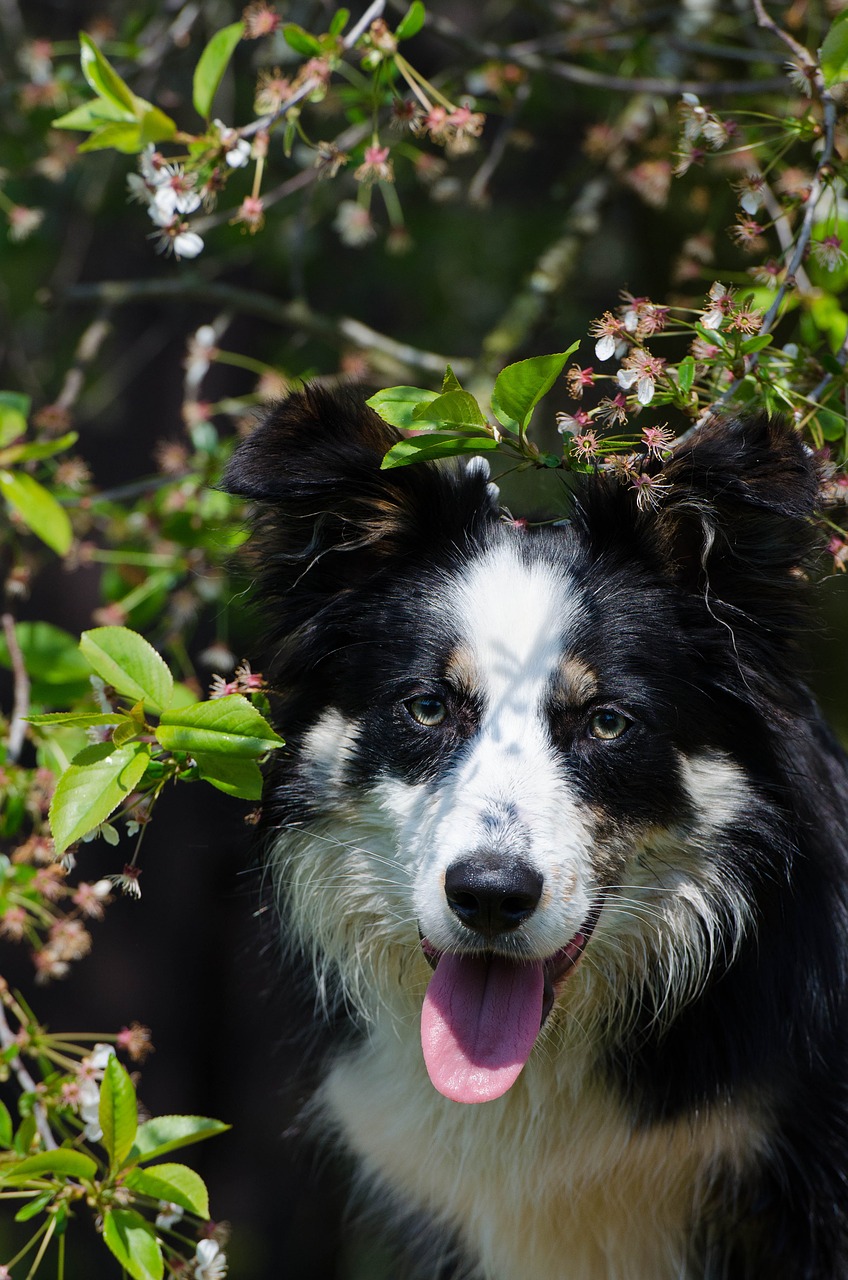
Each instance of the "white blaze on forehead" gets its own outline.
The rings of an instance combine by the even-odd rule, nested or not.
[[[541,697],[547,692],[562,659],[564,641],[577,611],[576,589],[567,575],[552,564],[525,562],[515,546],[499,546],[473,562],[454,587],[449,600],[452,620],[462,633],[463,645],[473,657],[480,689],[485,697],[489,714],[513,720],[523,719],[539,708]]]

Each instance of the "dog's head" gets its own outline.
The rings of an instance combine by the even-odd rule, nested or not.
[[[763,417],[708,423],[655,468],[646,495],[605,474],[584,477],[571,521],[532,528],[502,516],[481,460],[380,471],[380,461],[398,435],[358,400],[308,389],[275,408],[233,456],[226,487],[259,502],[256,567],[276,638],[282,724],[294,751],[271,784],[267,821],[278,839],[286,890],[300,936],[332,959],[362,1007],[381,970],[409,990],[421,989],[422,959],[436,969],[424,1000],[421,1032],[431,1080],[445,1095],[467,1102],[497,1097],[518,1077],[545,1020],[554,1026],[573,989],[586,1007],[601,1009],[627,983],[660,1008],[692,997],[710,967],[726,964],[749,922],[760,883],[779,875],[782,845],[769,793],[781,723],[797,712],[805,695],[795,670],[804,559],[816,487],[813,467],[794,430]]]

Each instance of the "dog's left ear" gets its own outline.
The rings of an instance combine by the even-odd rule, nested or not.
[[[401,435],[351,392],[328,391],[312,385],[274,406],[235,452],[222,481],[228,491],[257,501],[257,563],[265,582],[265,595],[281,603],[290,625],[299,611],[306,614],[408,555],[430,551],[448,541],[460,546],[475,530],[497,515],[494,491],[488,483],[488,466],[421,464],[381,471],[382,458]]]
[[[777,584],[796,574],[808,554],[812,538],[811,519],[815,508],[818,484],[814,459],[797,432],[785,420],[762,415],[725,419],[717,416],[696,430],[688,441],[677,446],[663,466],[658,486],[661,494],[655,515],[656,527],[666,553],[684,576],[709,578],[714,591],[732,579],[739,593],[766,583]]]

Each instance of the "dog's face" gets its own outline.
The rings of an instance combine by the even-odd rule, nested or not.
[[[548,1018],[553,1025],[573,986],[590,1005],[591,993],[651,988],[655,1006],[689,997],[724,948],[724,962],[747,925],[759,877],[775,873],[751,859],[744,875],[734,864],[765,809],[750,762],[763,749],[762,704],[779,673],[793,618],[793,567],[803,548],[800,510],[811,502],[812,474],[793,433],[762,423],[704,434],[704,443],[666,464],[671,496],[666,511],[639,511],[632,495],[597,477],[573,523],[535,530],[499,517],[481,467],[446,472],[430,466],[383,478],[376,468],[392,434],[370,414],[307,394],[265,424],[235,458],[229,486],[270,503],[264,542],[266,591],[283,614],[284,731],[296,744],[269,804],[288,897],[303,939],[334,960],[355,994],[384,966],[394,982],[420,987],[424,960],[435,970],[422,1005],[422,1044],[431,1080],[445,1096],[468,1102],[496,1098],[514,1083]],[[771,669],[754,671],[766,649]]]

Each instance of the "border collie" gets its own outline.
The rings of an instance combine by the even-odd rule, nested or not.
[[[807,559],[818,483],[812,458],[792,428],[763,416],[709,422],[644,470],[654,480],[647,495],[600,471],[578,482],[570,520],[533,527],[504,515],[482,460],[379,469],[398,433],[354,397],[308,388],[275,407],[236,452],[224,483],[257,503],[255,542],[262,600],[273,618],[279,722],[290,747],[268,777],[262,822],[291,940],[311,958],[321,999],[351,1011],[359,1031],[332,1054],[312,1104],[324,1127],[354,1155],[365,1183],[459,1248],[459,1274],[494,1280],[843,1280],[848,1274],[848,772],[801,675]]]

